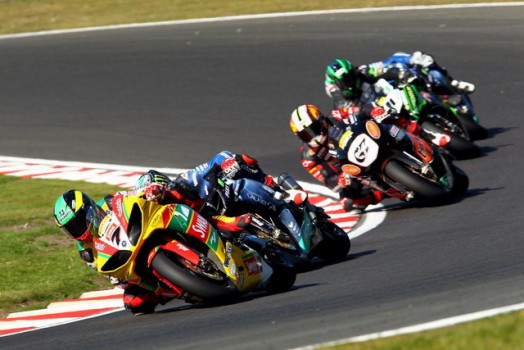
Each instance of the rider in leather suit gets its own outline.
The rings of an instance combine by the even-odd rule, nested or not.
[[[417,50],[412,55],[402,52],[398,52],[384,60],[356,67],[349,61],[345,59],[336,59],[329,64],[326,69],[324,86],[326,94],[333,99],[334,109],[361,105],[369,101],[370,97],[373,93],[374,85],[380,79],[396,82],[412,82],[422,85],[429,85],[430,91],[438,95],[451,95],[462,92],[471,93],[475,90],[474,84],[454,79],[450,76],[446,69],[438,65],[432,56]],[[423,69],[425,78],[421,77]]]

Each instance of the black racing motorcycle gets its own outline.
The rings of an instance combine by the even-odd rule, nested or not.
[[[460,169],[454,165],[447,154],[430,145],[427,141],[393,125],[377,123],[373,120],[367,120],[348,125],[342,122],[337,125],[340,135],[338,139],[342,161],[342,171],[349,176],[357,179],[363,184],[386,194],[391,197],[398,198],[403,200],[420,199],[435,201],[447,200],[462,195],[467,191],[469,184],[468,176]]]
[[[276,184],[272,188],[252,179],[238,179],[234,180],[218,178],[206,204],[207,210],[212,207],[212,212],[220,215],[232,215],[251,214],[251,223],[245,228],[245,232],[241,235],[244,243],[260,252],[264,252],[266,248],[273,249],[286,253],[289,259],[293,260],[297,268],[307,267],[314,256],[329,262],[337,261],[346,257],[351,247],[350,240],[347,233],[337,225],[333,223],[323,209],[310,203],[308,199],[308,195],[291,175],[284,173],[277,178]]]

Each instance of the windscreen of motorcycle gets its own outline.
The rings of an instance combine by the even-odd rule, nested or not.
[[[371,137],[366,134],[361,134],[356,136],[349,146],[347,154],[347,157],[350,162],[365,168],[370,166],[377,159],[379,151],[379,146]]]

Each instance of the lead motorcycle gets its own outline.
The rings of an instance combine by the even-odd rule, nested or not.
[[[294,261],[295,267],[299,269],[307,267],[315,256],[330,263],[346,258],[351,246],[350,240],[346,232],[330,220],[329,216],[320,208],[309,202],[308,195],[291,175],[284,173],[277,178],[276,187],[270,187],[252,179],[224,179],[218,178],[206,204],[214,213],[232,215],[251,214],[252,222],[246,229],[243,239],[249,245],[273,246],[281,252],[287,253],[288,258]],[[260,241],[261,238],[271,240],[267,241]]]
[[[469,184],[469,179],[463,171],[454,165],[448,155],[431,146],[428,142],[393,125],[379,124],[372,120],[367,120],[348,125],[343,122],[337,125],[340,134],[338,138],[339,156],[342,160],[342,171],[349,176],[358,179],[365,185],[377,190],[381,191],[389,196],[403,200],[419,199],[437,201],[447,200],[463,194],[467,191]]]
[[[104,217],[100,224],[98,234],[93,239],[97,263],[96,266],[99,273],[133,284],[153,286],[152,291],[159,286],[169,290],[178,298],[188,301],[227,302],[236,300],[240,295],[253,291],[281,292],[291,288],[297,276],[292,265],[274,251],[263,252],[264,256],[258,252],[244,244],[223,239],[214,227],[199,214],[184,204],[173,204],[163,205],[134,196],[117,195],[112,200],[112,211]]]

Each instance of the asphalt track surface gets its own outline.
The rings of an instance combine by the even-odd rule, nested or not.
[[[288,117],[295,106],[311,102],[328,111],[330,103],[323,93],[323,67],[334,57],[348,57],[356,63],[372,62],[399,50],[412,51],[421,49],[431,53],[457,77],[478,84],[473,99],[482,124],[489,129],[491,138],[478,142],[484,152],[481,158],[457,162],[470,176],[470,190],[464,198],[447,206],[431,207],[387,201],[388,217],[383,225],[355,239],[348,259],[335,265],[316,264],[313,270],[299,275],[294,290],[276,295],[255,294],[234,305],[206,308],[171,302],[152,315],[137,317],[122,311],[98,318],[2,338],[1,349],[111,348],[186,349],[284,349],[395,328],[524,301],[523,182],[524,167],[522,121],[524,34],[524,7],[515,7],[398,11],[351,14],[318,15],[111,30],[0,40],[0,151],[2,155],[160,167],[190,167],[203,162],[222,149],[252,154],[272,175],[287,170],[302,180],[311,180],[298,163],[297,142],[288,129]]]

